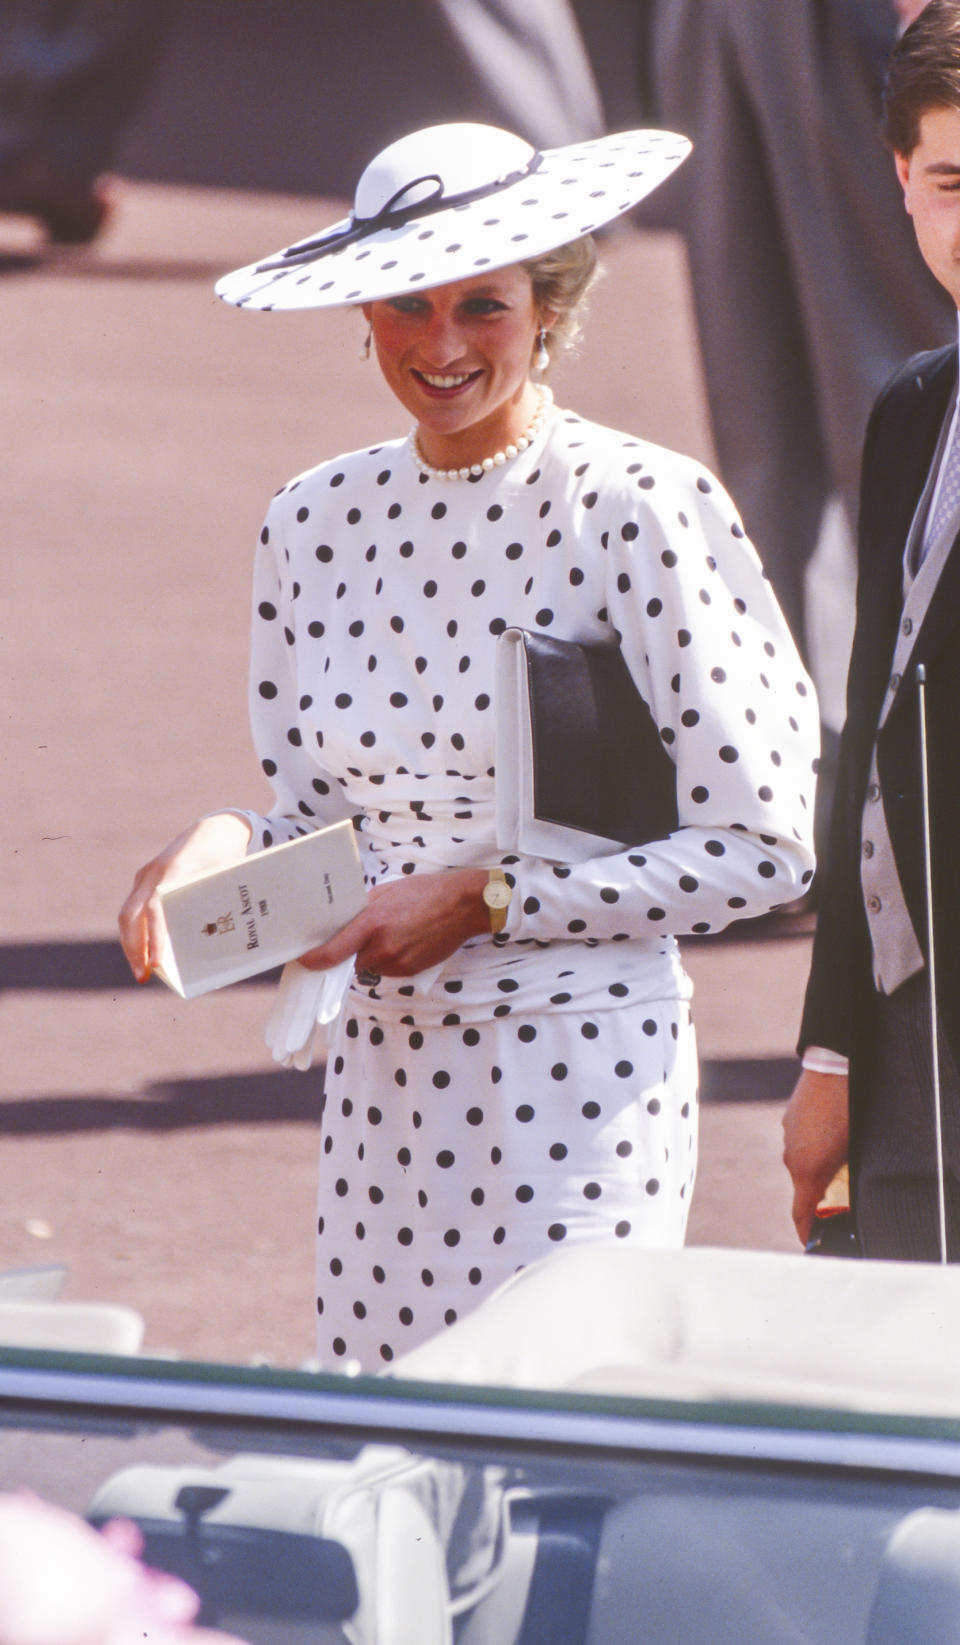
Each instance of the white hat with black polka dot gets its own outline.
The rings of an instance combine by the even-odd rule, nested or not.
[[[465,123],[432,126],[396,141],[375,157],[361,176],[351,216],[260,261],[223,277],[215,287],[219,296],[236,306],[275,310],[355,304],[467,278],[537,256],[590,233],[632,208],[672,173],[692,147],[685,137],[657,130],[630,131],[539,152],[518,136],[491,126]]]

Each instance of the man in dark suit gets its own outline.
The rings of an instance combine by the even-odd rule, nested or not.
[[[942,1098],[947,1248],[950,1260],[960,1260],[960,593],[960,435],[957,414],[957,349],[955,345],[910,360],[873,407],[862,467],[857,618],[828,861],[800,1039],[805,1066],[784,1119],[785,1160],[794,1182],[794,1222],[805,1241],[816,1205],[839,1166],[849,1159],[855,1217],[864,1255],[934,1261],[941,1252],[921,765],[920,666],[925,671],[939,1070]],[[931,0],[901,38],[891,58],[885,102],[885,132],[923,259],[956,305],[960,307],[960,0]]]

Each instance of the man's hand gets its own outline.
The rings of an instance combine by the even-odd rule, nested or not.
[[[800,1076],[783,1118],[784,1145],[783,1158],[794,1185],[793,1220],[801,1243],[806,1245],[816,1208],[830,1182],[849,1157],[848,1079],[845,1075],[804,1070]]]

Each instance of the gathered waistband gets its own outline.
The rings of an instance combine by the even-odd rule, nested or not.
[[[343,1005],[346,1011],[373,1021],[406,1021],[415,1026],[484,1022],[498,1016],[521,1016],[562,1011],[595,1012],[662,999],[689,999],[693,991],[674,939],[595,944],[573,941],[495,944],[490,938],[471,939],[432,976],[428,988],[418,986],[417,979],[383,978],[369,987],[353,980]]]
[[[414,774],[392,774],[380,780],[363,779],[351,782],[346,797],[362,811],[358,827],[361,849],[368,855],[368,876],[375,881],[390,876],[391,872],[421,871],[454,866],[470,866],[499,860],[495,844],[495,798],[493,778],[487,775],[470,778],[459,775],[439,774],[419,778]]]

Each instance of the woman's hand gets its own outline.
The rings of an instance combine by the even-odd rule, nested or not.
[[[237,813],[223,812],[203,818],[179,835],[157,856],[140,869],[118,918],[122,947],[137,981],[146,983],[160,958],[166,932],[158,892],[159,886],[177,883],[203,873],[230,866],[244,857],[252,832],[249,822]]]
[[[302,956],[300,963],[310,969],[328,969],[355,954],[355,971],[380,976],[410,977],[448,958],[471,936],[490,932],[489,915],[481,896],[488,877],[486,869],[453,869],[438,873],[412,876],[375,887],[370,891],[367,907],[326,944]]]
[[[849,1137],[848,1101],[848,1080],[846,1075],[803,1070],[783,1117],[784,1147],[783,1158],[794,1185],[793,1220],[801,1243],[807,1244],[814,1213],[828,1186],[848,1157]]]

